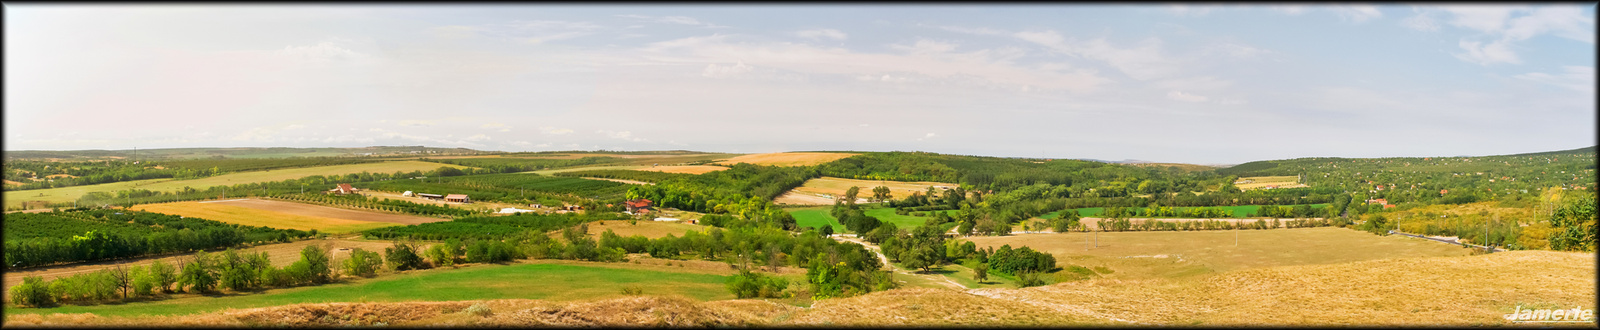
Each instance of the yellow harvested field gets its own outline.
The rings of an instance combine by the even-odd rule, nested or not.
[[[873,188],[880,186],[889,186],[893,198],[904,198],[914,192],[925,192],[930,187],[934,187],[937,192],[941,194],[945,190],[937,187],[956,188],[958,184],[935,182],[909,182],[849,179],[830,177],[822,177],[806,181],[802,186],[790,191],[832,198],[843,196],[850,187],[860,187],[857,198],[864,198],[871,197]]]
[[[1330,264],[1273,267],[1230,272],[1191,281],[1097,279],[1016,290],[1002,289],[983,289],[982,295],[1043,306],[1052,306],[1066,314],[1127,321],[1118,324],[1229,326],[1298,326],[1321,325],[1416,326],[1552,326],[1548,324],[1511,323],[1502,316],[1519,308],[1593,308],[1596,271],[1594,254],[1544,251],[1513,251],[1487,255],[1389,259]]]
[[[637,169],[639,171],[646,171],[670,173],[693,174],[700,174],[729,169],[727,167],[707,165],[684,165],[682,166],[656,166]]]
[[[310,215],[269,210],[221,202],[178,202],[172,203],[138,205],[133,208],[145,211],[194,217],[235,224],[285,229],[314,230],[331,233],[345,233],[384,227],[402,225],[397,222],[382,222],[335,218],[336,214]],[[376,215],[429,219],[420,217],[366,212]],[[318,207],[351,212],[363,212],[311,205],[304,205],[308,207]],[[445,219],[433,219],[442,221]]]
[[[729,165],[739,163],[748,163],[758,165],[781,166],[809,166],[821,164],[857,155],[854,153],[828,153],[806,152],[792,152],[790,153],[774,153],[742,155],[723,161],[719,162],[719,164]]]
[[[1263,176],[1259,177],[1246,177],[1240,178],[1234,182],[1235,186],[1242,190],[1249,190],[1269,187],[1278,188],[1291,188],[1306,187],[1308,186],[1298,183],[1298,176]]]
[[[468,168],[463,166],[417,161],[389,161],[374,163],[337,165],[234,173],[192,180],[153,179],[48,189],[11,191],[4,192],[5,207],[18,206],[27,201],[37,201],[61,203],[75,201],[90,192],[113,192],[132,189],[142,189],[154,191],[176,191],[186,187],[204,189],[213,186],[279,181],[302,178],[313,175],[341,175],[365,171],[373,173],[385,173],[435,170],[441,167]],[[333,189],[331,184],[324,189]]]
[[[619,236],[628,237],[639,235],[653,239],[663,237],[669,234],[679,237],[683,236],[686,231],[703,231],[709,227],[679,222],[641,220],[631,226],[627,220],[606,220],[588,223],[588,233],[598,239],[601,234],[609,229]],[[561,231],[555,231],[554,233],[558,238]]]

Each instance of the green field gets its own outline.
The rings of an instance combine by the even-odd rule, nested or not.
[[[601,299],[620,297],[623,286],[636,285],[647,295],[679,295],[704,301],[735,298],[723,287],[727,276],[564,264],[534,263],[509,265],[479,265],[458,269],[436,269],[321,286],[269,290],[258,293],[234,294],[90,306],[65,306],[50,308],[7,308],[6,312],[14,314],[93,313],[100,316],[177,315],[220,310],[228,308],[250,308],[302,303],[349,302],[449,301],[507,299],[538,299],[554,301]]]
[[[341,175],[365,171],[375,173],[385,173],[435,170],[442,166],[465,168],[460,166],[418,161],[393,161],[376,163],[339,165],[234,173],[192,180],[154,179],[36,190],[8,191],[4,193],[5,207],[21,206],[25,201],[41,201],[53,203],[70,203],[90,192],[112,192],[133,189],[142,189],[154,191],[175,191],[187,187],[202,189],[213,186],[243,184],[297,179],[314,175]],[[324,189],[332,189],[331,185]]]
[[[829,213],[831,206],[817,207],[795,208],[788,210],[800,227],[819,227],[825,224],[834,226],[834,233],[842,233],[847,230]],[[886,223],[894,223],[897,228],[913,228],[922,226],[929,217],[923,217],[895,214],[893,208],[881,207],[874,208],[869,205],[864,213],[869,216],[877,218]],[[954,226],[947,223],[945,227]],[[946,210],[947,214],[954,210]]]
[[[1244,205],[1240,206],[1218,206],[1215,208],[1222,208],[1233,212],[1235,218],[1244,218],[1253,213],[1257,212],[1262,205]],[[1098,217],[1103,211],[1104,207],[1092,207],[1090,208],[1082,208],[1076,209],[1082,217]],[[1044,219],[1054,219],[1060,216],[1060,213],[1066,210],[1047,213],[1037,217]],[[1210,208],[1208,207],[1176,207],[1173,209],[1184,210],[1198,208]],[[1318,208],[1325,207],[1329,204],[1311,204],[1313,208]]]
[[[799,227],[815,227],[820,228],[821,226],[828,225],[832,226],[835,233],[842,233],[846,231],[843,225],[841,224],[829,214],[830,207],[809,207],[803,208],[789,209],[790,214],[794,217]]]

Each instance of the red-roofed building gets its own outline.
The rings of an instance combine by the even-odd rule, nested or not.
[[[647,199],[626,200],[625,204],[627,211],[631,213],[645,212],[649,211],[651,207],[652,201]]]
[[[340,183],[333,189],[328,191],[328,193],[337,193],[341,195],[359,192],[359,189],[353,187],[349,184],[344,183]]]
[[[467,195],[463,194],[450,194],[444,197],[445,201],[449,202],[470,203],[470,199]]]
[[[1442,189],[1440,192],[1441,195],[1449,193],[1448,192],[1448,190],[1446,189]]]

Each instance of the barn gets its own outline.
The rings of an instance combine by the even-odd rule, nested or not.
[[[471,202],[468,196],[464,194],[451,194],[444,197],[444,200],[448,202],[469,203]]]

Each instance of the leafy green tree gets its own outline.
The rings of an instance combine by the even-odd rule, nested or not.
[[[172,286],[178,281],[178,277],[174,267],[161,260],[156,260],[150,265],[149,276],[151,283],[163,293],[171,293],[176,289]]]
[[[1566,202],[1550,216],[1550,224],[1553,230],[1547,237],[1551,249],[1559,251],[1576,251],[1591,252],[1595,251],[1596,237],[1596,198],[1592,195],[1568,196]]]
[[[446,251],[448,244],[434,244],[427,249],[425,253],[429,261],[436,267],[448,267],[454,265],[455,258],[452,253]]]
[[[417,254],[417,250],[414,244],[406,242],[395,242],[393,246],[385,248],[385,260],[389,268],[398,271],[417,269],[422,269],[426,266],[423,261],[422,257]]]
[[[846,192],[844,196],[845,200],[844,202],[848,208],[856,209],[856,201],[860,192],[860,188],[855,186],[851,186]]]
[[[881,202],[893,199],[891,190],[886,186],[878,186],[871,191],[873,191],[873,195],[872,199],[877,202]]]
[[[214,292],[218,282],[215,266],[211,256],[202,251],[196,253],[189,262],[184,264],[179,274],[177,284],[180,288],[187,287],[189,292],[205,293]]]
[[[376,270],[382,266],[382,260],[377,252],[367,251],[357,247],[351,250],[350,257],[344,261],[343,267],[345,275],[352,276],[371,277],[376,276]]]
[[[37,276],[29,276],[24,278],[22,283],[12,287],[10,291],[12,303],[20,306],[43,307],[54,306],[56,302],[50,290],[50,283]]]
[[[983,282],[987,281],[988,277],[988,263],[979,263],[974,270],[974,278],[976,281]]]

